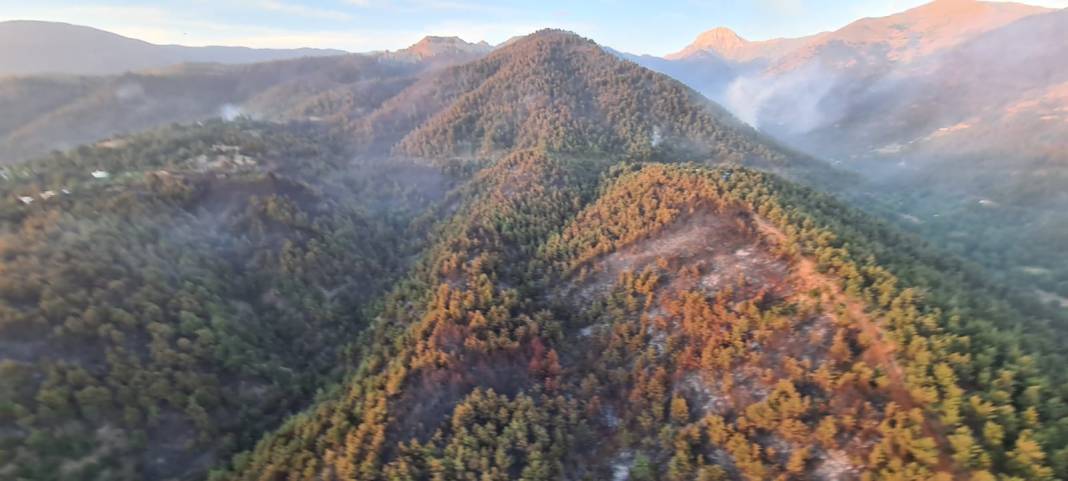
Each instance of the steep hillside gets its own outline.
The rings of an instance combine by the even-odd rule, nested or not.
[[[188,62],[204,62],[230,64],[251,63],[305,57],[339,55],[347,53],[339,50],[315,49],[255,49],[243,47],[189,47],[174,45],[157,45],[89,27],[52,22],[32,21],[0,21],[0,76],[27,76],[47,74],[90,75],[111,75],[134,71],[166,67]]]
[[[1065,93],[1067,57],[1062,33],[1068,28],[1067,12],[1004,2],[936,1],[895,15],[859,20],[839,30],[801,39],[788,52],[776,53],[770,44],[746,41],[723,29],[713,30],[671,60],[636,58],[643,65],[673,75],[717,101],[760,131],[874,181],[855,197],[860,205],[946,248],[991,268],[991,274],[1054,303],[1068,296],[1068,254],[1063,240],[1068,233],[1068,199],[1064,196],[1068,150]]]
[[[212,121],[109,140],[4,169],[0,210],[0,383],[0,474],[18,480],[478,480],[1053,479],[1068,476],[1068,445],[1062,316],[986,281],[986,274],[781,175],[811,183],[849,181],[822,163],[778,146],[681,84],[626,61],[573,34],[548,29],[514,41],[474,62],[398,77],[396,94],[307,103],[323,121],[281,124]]]
[[[723,109],[674,80],[618,58],[591,41],[566,31],[544,30],[500,47],[484,59],[431,73],[366,118],[365,125],[377,141],[398,139],[394,152],[444,162],[454,168],[493,159],[514,149],[540,148],[553,152],[611,154],[633,159],[685,159],[720,164],[750,165],[773,170],[813,182],[841,181],[840,175],[819,161],[784,148],[741,123]],[[401,138],[396,137],[399,132],[409,132]],[[380,128],[384,121],[390,128]]]
[[[897,213],[908,216],[902,224],[989,266],[1010,282],[1068,296],[1068,253],[1064,239],[1068,232],[1068,196],[1064,195],[1068,179],[1068,100],[1065,86],[1068,81],[1068,51],[1060,38],[1068,25],[1068,10],[1028,17],[921,60],[849,98],[841,99],[841,120],[806,132],[782,133],[789,143],[838,161],[882,183],[899,208]]]
[[[0,204],[0,254],[4,258],[0,287],[0,462],[4,479],[176,479],[199,475],[304,404],[323,383],[338,374],[337,362],[366,321],[364,310],[405,269],[422,236],[408,227],[443,190],[442,177],[400,163],[349,165],[346,154],[326,135],[271,126],[214,122],[201,127],[168,129],[48,158],[8,171]]]
[[[1062,10],[1028,17],[969,39],[956,45],[897,69],[865,90],[839,102],[844,105],[840,122],[790,137],[805,147],[815,148],[833,138],[842,140],[820,150],[837,158],[855,160],[884,158],[890,161],[901,159],[917,161],[922,157],[933,157],[932,163],[946,157],[1006,156],[1015,158],[1059,155],[1056,132],[1065,124],[1060,115],[1068,73],[1063,61],[1068,53],[1058,36],[1068,24],[1068,13]]]
[[[710,98],[719,101],[750,124],[777,135],[795,135],[839,124],[848,124],[850,113],[874,110],[865,96],[892,96],[896,90],[890,84],[898,75],[919,67],[927,59],[1025,18],[1051,12],[1046,8],[1007,2],[989,2],[973,0],[936,0],[919,7],[885,17],[860,19],[838,30],[792,39],[777,39],[753,42],[740,37],[728,28],[717,28],[704,33],[682,51],[669,55],[662,61],[642,63],[648,67],[678,76]],[[712,71],[713,78],[694,75],[690,66],[726,62],[731,68]],[[1023,49],[1027,44],[1017,42]]]
[[[999,474],[1044,480],[1065,467],[1064,434],[1047,416],[1063,416],[1056,352],[1040,322],[975,294],[985,289],[960,266],[932,254],[826,198],[752,171],[654,165],[615,166],[520,150],[473,176],[457,213],[443,222],[437,246],[405,287],[394,292],[360,346],[363,357],[351,377],[212,479],[789,479],[992,479]],[[1036,336],[1017,332],[1025,322]]]
[[[1009,2],[992,2],[973,0],[935,0],[930,3],[886,17],[861,19],[833,32],[816,35],[802,46],[777,59],[771,67],[773,71],[784,71],[798,68],[816,60],[825,67],[837,70],[878,71],[896,63],[907,63],[967,41],[982,33],[997,29],[1028,16],[1050,12],[1047,8]]]

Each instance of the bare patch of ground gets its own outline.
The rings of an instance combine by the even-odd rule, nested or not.
[[[699,279],[672,276],[668,279],[671,289],[700,287],[703,291],[712,294],[727,286],[737,287],[739,279],[744,279],[743,285],[753,290],[763,289],[785,295],[789,287],[783,281],[788,269],[787,263],[772,254],[751,229],[748,216],[741,212],[720,214],[706,210],[683,218],[651,237],[639,241],[597,259],[591,266],[590,275],[576,286],[574,292],[582,301],[589,301],[609,292],[624,272],[639,272],[650,266],[659,265],[668,272],[690,269],[700,275]]]

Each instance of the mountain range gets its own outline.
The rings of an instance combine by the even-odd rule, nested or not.
[[[274,120],[321,120],[326,116],[361,115],[405,87],[416,73],[478,58],[490,50],[486,44],[469,44],[455,38],[428,37],[409,48],[392,52],[336,55],[237,65],[210,63],[180,64],[155,70],[104,76],[41,76],[0,78],[0,103],[7,114],[0,124],[0,154],[7,163],[44,154],[50,150],[61,150],[116,135],[177,122],[192,122],[215,117],[245,115]]]
[[[23,76],[53,74],[92,75],[109,75],[167,67],[181,63],[209,63],[240,64],[303,57],[337,55],[347,53],[340,50],[303,48],[297,49],[255,49],[244,47],[226,47],[222,46],[190,47],[175,45],[157,45],[89,27],[53,22],[17,20],[0,22],[0,76]]]
[[[866,187],[891,200],[899,224],[1004,273],[1015,283],[1038,284],[1048,291],[1064,292],[1065,268],[1058,260],[1068,255],[1063,238],[1068,232],[1068,202],[1063,189],[1068,172],[1068,105],[1063,94],[1068,73],[1067,55],[1061,33],[1068,28],[1068,12],[1014,3],[965,0],[940,0],[887,17],[862,19],[834,31],[801,38],[750,42],[725,29],[713,29],[682,50],[665,58],[627,57],[650,68],[674,76],[723,105],[751,125],[793,147],[863,175],[875,184]]]
[[[879,176],[802,153],[681,81],[639,64],[684,65],[764,76],[778,75],[778,64],[759,55],[792,56],[783,45],[754,47],[722,30],[705,38],[720,49],[661,59],[624,55],[570,32],[549,28],[497,46],[432,36],[404,51],[281,60],[247,65],[193,64],[98,77],[47,76],[6,79],[3,153],[11,159],[0,175],[0,477],[17,480],[145,480],[276,481],[373,480],[727,480],[805,479],[1050,480],[1068,478],[1068,375],[1064,373],[1067,312],[1053,302],[1037,302],[1034,284],[1016,284],[954,254],[953,237],[917,229]],[[900,47],[909,65],[953,52],[991,33],[1056,14],[1037,12],[946,48]],[[952,197],[919,197],[922,187],[896,193],[944,209]],[[1035,243],[1031,252],[1056,269],[1053,247]],[[930,31],[972,32],[964,23]],[[994,227],[987,222],[962,226],[973,233]],[[1040,39],[1050,32],[1023,24]]]
[[[662,57],[607,51],[680,80],[780,143],[827,160],[840,169],[856,172],[871,182],[860,190],[877,191],[871,211],[881,210],[893,222],[989,267],[1009,282],[1039,286],[1042,291],[1068,297],[1068,260],[1068,252],[1060,239],[1068,230],[1068,200],[1062,187],[1068,177],[1064,84],[1067,74],[1059,32],[1065,30],[1066,12],[1015,3],[966,0],[941,0],[887,17],[861,19],[835,31],[800,38],[750,41],[723,27],[710,30],[677,53]],[[240,65],[190,64],[104,77],[40,76],[0,79],[0,103],[7,114],[0,122],[0,162],[9,163],[151,127],[223,116],[245,115],[266,120],[343,122],[367,133],[365,116],[408,87],[420,73],[488,56],[494,47],[453,38],[429,37],[405,50]]]

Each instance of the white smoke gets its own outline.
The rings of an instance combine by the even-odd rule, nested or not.
[[[140,83],[129,81],[131,82],[126,82],[119,86],[115,91],[116,98],[121,101],[127,101],[144,97],[145,93],[144,89]]]
[[[239,107],[232,104],[227,103],[220,108],[219,115],[223,120],[228,121],[233,121],[238,117],[242,115],[242,111]]]
[[[768,127],[767,123],[773,119],[774,127],[787,130],[793,133],[804,133],[834,123],[840,116],[840,110],[824,102],[839,83],[839,75],[813,63],[780,75],[756,73],[740,76],[731,82],[724,97],[726,107],[742,120],[756,128]]]

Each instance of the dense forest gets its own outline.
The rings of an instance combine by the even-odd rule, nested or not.
[[[772,143],[678,83],[618,59],[574,34],[543,30],[476,61],[399,81],[393,98],[302,104],[330,122],[263,123],[244,119],[171,126],[50,155],[4,169],[0,193],[0,475],[16,480],[548,480],[552,479],[711,480],[741,479],[1032,480],[1068,478],[1068,382],[1063,371],[1064,314],[1005,288],[980,269],[812,188],[852,181],[821,162]]]
[[[978,294],[987,288],[960,267],[819,194],[749,170],[626,164],[609,167],[595,184],[587,166],[541,152],[519,151],[474,178],[469,208],[459,210],[443,227],[441,243],[406,287],[393,293],[371,330],[364,356],[352,375],[310,410],[295,417],[211,479],[604,479],[620,468],[634,479],[784,479],[826,476],[843,479],[1052,479],[1065,469],[1064,378],[1055,368],[1061,358],[1042,321]],[[692,239],[694,223],[711,223]]]
[[[3,396],[0,400],[4,463],[17,479],[117,479],[164,478],[202,470],[236,448],[249,445],[261,432],[293,409],[303,406],[322,384],[338,374],[337,361],[366,322],[369,305],[403,270],[420,244],[418,217],[442,190],[439,177],[425,176],[424,185],[397,183],[416,178],[418,167],[403,175],[404,166],[350,165],[322,134],[256,124],[213,123],[199,127],[166,129],[125,140],[123,146],[85,148],[54,156],[8,171],[18,181],[5,185],[0,248],[3,258],[0,318]]]

